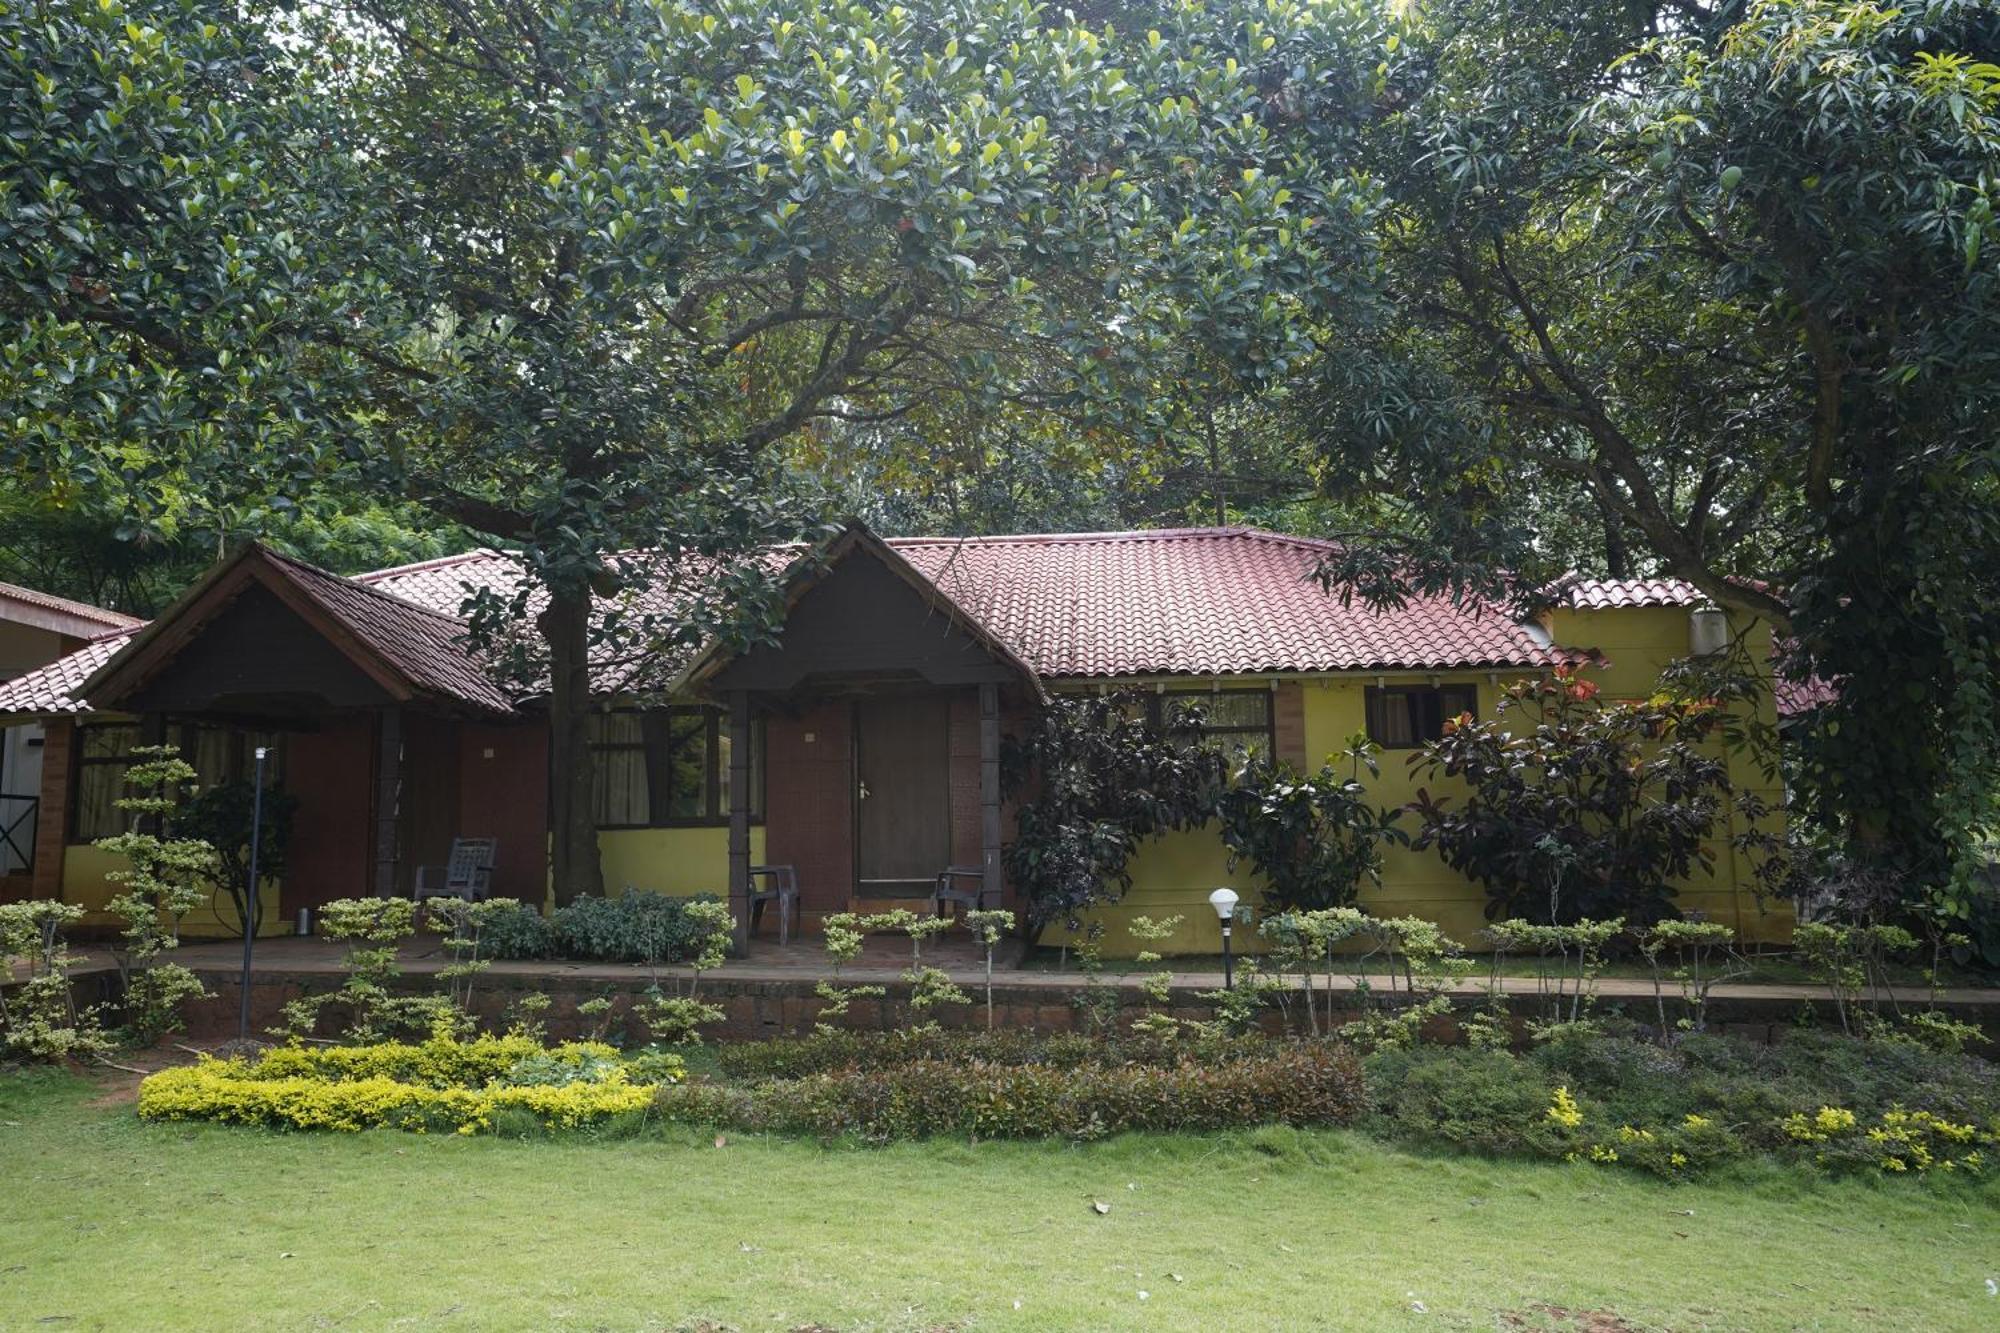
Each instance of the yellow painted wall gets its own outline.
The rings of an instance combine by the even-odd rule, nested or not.
[[[678,828],[605,830],[598,834],[606,892],[616,895],[627,886],[677,896],[711,893],[726,899],[728,891],[727,827]],[[760,863],[764,857],[765,831],[762,826],[751,826],[751,862]]]
[[[1181,930],[1160,952],[1213,953],[1220,949],[1219,927],[1206,897],[1213,888],[1228,883],[1250,904],[1259,904],[1258,879],[1245,867],[1229,870],[1227,850],[1213,832],[1188,832],[1142,845],[1130,864],[1133,886],[1121,901],[1099,908],[1086,920],[1102,922],[1105,956],[1129,956],[1141,947],[1126,928],[1133,916],[1185,916]],[[1690,650],[1686,608],[1625,608],[1603,611],[1558,613],[1551,628],[1560,644],[1601,649],[1609,660],[1604,668],[1586,673],[1611,697],[1641,697],[1652,692],[1661,669]],[[1476,949],[1485,920],[1485,891],[1448,867],[1435,852],[1386,847],[1381,888],[1363,886],[1359,905],[1377,916],[1418,915],[1437,922],[1452,938]],[[1730,845],[1736,822],[1733,812],[1716,826],[1714,871],[1691,880],[1677,899],[1681,907],[1732,925],[1747,940],[1788,940],[1792,921],[1789,903],[1757,904],[1751,867]],[[1365,689],[1378,679],[1370,673],[1304,681],[1305,754],[1316,767],[1365,727]],[[1382,751],[1380,778],[1367,779],[1376,801],[1396,807],[1413,799],[1420,784],[1407,762],[1416,751]],[[1480,718],[1493,718],[1500,690],[1523,673],[1444,672],[1432,677],[1400,673],[1387,676],[1389,684],[1416,681],[1475,685]],[[1731,781],[1779,806],[1783,794],[1765,778],[1751,755],[1731,756]],[[1256,931],[1238,929],[1236,948],[1257,948]],[[1045,934],[1045,943],[1063,943],[1068,934],[1056,927]],[[1758,627],[1757,652],[1768,652],[1769,631]],[[1439,795],[1451,795],[1456,783],[1433,784]],[[1768,692],[1763,707],[1766,721],[1775,720]],[[1414,832],[1415,822],[1406,815],[1403,827]]]
[[[85,843],[66,847],[63,865],[62,900],[85,907],[84,927],[116,927],[123,923],[106,909],[109,902],[120,890],[120,886],[106,878],[107,872],[127,866],[126,858]],[[239,938],[239,924],[225,897],[219,895],[184,919],[181,934],[190,939]],[[259,937],[291,934],[294,923],[279,916],[279,882],[268,878],[260,886],[263,903],[263,923]]]

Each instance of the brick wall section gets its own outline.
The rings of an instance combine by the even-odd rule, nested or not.
[[[1278,681],[1274,691],[1273,708],[1276,754],[1278,759],[1303,772],[1324,761],[1324,756],[1313,757],[1306,754],[1304,683],[1296,680]]]
[[[42,774],[33,883],[34,897],[55,899],[61,897],[73,752],[76,742],[76,724],[67,720],[53,720],[46,724],[42,763]]]
[[[847,910],[853,892],[854,848],[853,843],[851,709],[844,701],[821,702],[794,715],[775,713],[766,721],[766,855],[771,863],[794,865],[798,877],[802,923],[811,930],[826,913]]]

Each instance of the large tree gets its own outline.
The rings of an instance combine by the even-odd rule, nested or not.
[[[1331,476],[1378,508],[1386,541],[1357,548],[1334,575],[1362,591],[1556,573],[1563,523],[1602,531],[1608,564],[1687,578],[1718,603],[1763,617],[1798,643],[1797,664],[1837,682],[1840,694],[1810,738],[1803,809],[1839,831],[1848,848],[1933,887],[1970,868],[1973,839],[1992,814],[2000,706],[1995,690],[2000,535],[1991,416],[2000,402],[1993,194],[2000,170],[2000,19],[1989,4],[1927,0],[1895,7],[1841,0],[1706,4],[1435,0],[1413,10],[1385,77],[1366,157],[1384,183],[1382,297],[1361,318],[1328,327],[1314,377]]]
[[[779,442],[957,411],[1040,413],[1142,433],[1159,428],[1152,372],[1198,350],[1250,385],[1287,373],[1307,342],[1301,306],[1354,264],[1371,192],[1276,139],[1308,89],[1365,86],[1380,52],[1371,5],[1274,3],[1253,16],[1168,6],[1147,30],[1091,31],[1018,0],[825,5],[812,0],[360,0],[309,7],[214,0],[46,0],[5,11],[10,154],[0,164],[0,307],[13,325],[0,352],[0,398],[12,466],[49,487],[106,487],[141,517],[358,470],[523,553],[522,587],[472,606],[476,628],[498,642],[506,621],[531,614],[540,633],[525,655],[549,683],[557,896],[600,888],[583,721],[590,659],[667,652],[724,624],[723,606],[762,606],[751,551],[799,522],[770,466]],[[693,569],[717,574],[662,601],[653,584]]]

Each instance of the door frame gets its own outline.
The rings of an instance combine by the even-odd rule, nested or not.
[[[937,867],[941,871],[949,861],[952,848],[951,764],[951,688],[936,688],[854,698],[849,707],[849,794],[853,898],[908,898],[914,901],[923,899],[926,894],[871,892],[863,875],[862,799],[860,794],[863,778],[863,711],[866,704],[891,704],[913,698],[934,699],[942,704],[942,724],[938,731],[940,811],[944,860]],[[915,883],[920,881],[877,881],[877,883]]]

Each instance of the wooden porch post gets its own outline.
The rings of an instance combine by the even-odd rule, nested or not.
[[[1000,902],[1002,885],[998,686],[990,682],[979,685],[979,728],[981,839],[981,903],[996,906]]]
[[[728,833],[729,906],[734,922],[732,948],[739,957],[747,952],[750,920],[750,769],[751,757],[750,708],[748,691],[738,689],[728,692],[729,714],[730,757],[728,778],[730,806]]]
[[[399,821],[403,763],[403,720],[400,708],[388,707],[379,711],[378,718],[376,789],[374,803],[374,830],[375,854],[374,895],[383,898],[396,896],[399,852]]]

